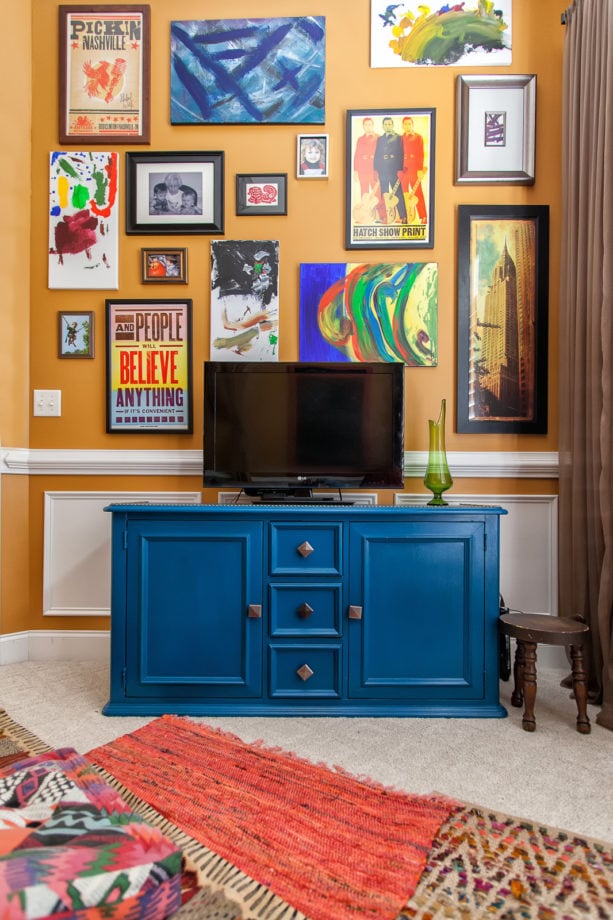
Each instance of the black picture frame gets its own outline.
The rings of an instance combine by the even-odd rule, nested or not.
[[[436,109],[432,108],[407,108],[403,109],[353,109],[346,112],[346,249],[431,249],[434,245]],[[386,132],[384,126],[391,119],[395,139],[391,138],[384,150],[383,136]],[[403,139],[411,130],[411,140]]]
[[[192,300],[188,298],[174,299],[124,299],[108,298],[106,303],[106,433],[131,434],[193,433],[192,341]]]
[[[222,234],[224,230],[224,151],[194,152],[139,152],[126,152],[126,234]],[[167,180],[176,176],[180,181],[177,186],[175,179],[171,188]],[[162,185],[167,187],[166,196],[162,192]],[[192,204],[187,207],[188,197]]]
[[[549,244],[549,207],[545,205],[459,205],[458,210],[457,431],[461,433],[491,433],[546,434],[547,427]]]
[[[267,173],[265,174],[236,174],[236,216],[254,216],[287,215],[287,173]]]

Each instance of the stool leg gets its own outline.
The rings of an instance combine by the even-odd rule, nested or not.
[[[578,713],[576,726],[578,732],[585,734],[590,733],[591,729],[590,723],[587,714],[587,677],[584,666],[583,651],[582,646],[571,646],[570,650],[572,666],[572,673],[573,689],[577,704],[577,709]]]
[[[524,646],[524,666],[523,683],[525,707],[522,722],[523,729],[530,732],[536,731],[536,724],[534,716],[534,707],[537,689],[536,670],[536,643],[525,642],[521,644]]]
[[[511,702],[514,707],[521,707],[523,704],[523,698],[524,694],[523,690],[524,680],[524,651],[522,641],[517,641],[513,668],[514,680],[514,687],[511,698]]]

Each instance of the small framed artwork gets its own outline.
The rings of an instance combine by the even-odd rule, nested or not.
[[[297,178],[321,178],[328,177],[329,143],[329,135],[299,134],[297,140]]]
[[[171,234],[224,233],[224,152],[126,152],[126,234]]]
[[[236,212],[237,216],[260,215],[287,215],[287,173],[281,174],[236,174]]]
[[[94,312],[58,311],[58,358],[94,358]]]
[[[544,205],[524,206],[460,205],[458,212],[458,353],[457,432],[543,434],[547,432],[549,236],[549,207]]]
[[[516,75],[470,76],[458,75],[456,89],[456,184],[535,184],[535,144],[536,74]]]
[[[112,300],[106,300],[106,379],[107,433],[190,433],[192,429],[192,300]]]
[[[103,5],[97,6],[59,5],[59,135],[61,144],[132,143],[149,143],[150,133],[150,5]]]
[[[435,109],[378,109],[374,110],[348,110],[346,126],[346,249],[385,249],[434,248],[434,217]]]
[[[170,249],[166,248],[142,248],[141,253],[141,279],[143,283],[174,283],[187,284],[187,248]]]

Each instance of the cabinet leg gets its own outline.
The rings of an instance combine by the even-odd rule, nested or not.
[[[573,689],[576,700],[578,713],[576,725],[578,733],[589,734],[591,730],[590,722],[587,713],[587,677],[584,666],[583,649],[581,646],[571,646],[570,650],[572,666],[572,675]]]
[[[514,687],[511,698],[511,702],[514,707],[521,707],[523,704],[524,686],[524,650],[522,642],[517,641],[516,650],[514,661],[513,673],[514,677]]]
[[[534,708],[537,688],[536,669],[536,643],[525,642],[521,643],[524,647],[523,687],[525,704],[522,722],[522,726],[524,730],[531,732],[535,731],[536,725],[534,714]]]

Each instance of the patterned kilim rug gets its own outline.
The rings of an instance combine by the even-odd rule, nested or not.
[[[572,920],[609,920],[613,915],[613,845],[466,803],[459,803],[442,825],[433,842],[416,889],[394,920]],[[305,920],[305,914],[290,906],[268,888],[253,879],[191,837],[113,777],[105,774],[105,778],[120,790],[132,808],[158,827],[183,848],[188,867],[197,868],[201,887],[196,895],[173,916],[175,920]],[[50,748],[0,710],[0,759],[47,751]],[[329,920],[336,920],[335,914],[328,914]]]

